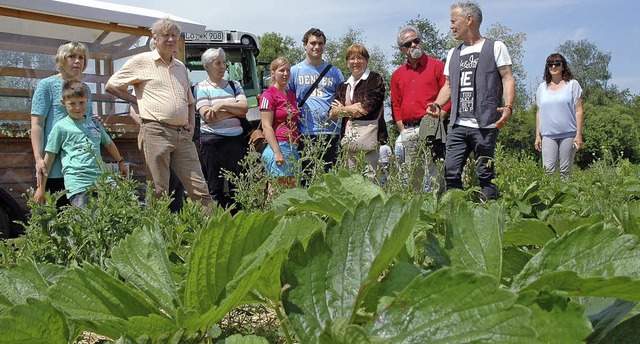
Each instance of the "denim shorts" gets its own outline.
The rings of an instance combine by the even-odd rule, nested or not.
[[[274,152],[268,144],[262,153],[262,160],[265,164],[266,170],[269,175],[278,177],[293,176],[300,173],[300,166],[298,162],[300,157],[296,146],[288,142],[278,142],[279,148],[285,159],[285,166],[281,166],[276,164]]]

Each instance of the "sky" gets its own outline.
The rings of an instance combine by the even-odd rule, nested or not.
[[[255,0],[231,1],[201,0],[104,0],[110,2],[158,10],[204,24],[210,29],[230,29],[250,32],[259,36],[268,32],[276,32],[284,36],[291,36],[301,45],[302,34],[312,27],[320,28],[328,38],[339,38],[351,28],[362,31],[367,47],[379,46],[390,61],[396,48],[397,30],[409,20],[419,17],[429,19],[441,33],[446,34],[449,30],[450,6],[454,1],[416,0],[326,0],[322,1],[290,0],[259,1]],[[597,46],[601,52],[611,53],[612,57],[609,67],[612,77],[609,83],[617,85],[619,89],[628,89],[634,94],[640,94],[640,67],[635,58],[640,58],[640,21],[636,18],[640,10],[640,2],[629,0],[540,0],[530,1],[508,0],[478,1],[483,13],[482,31],[497,22],[511,29],[513,33],[525,33],[523,65],[527,75],[525,82],[528,90],[533,92],[541,81],[546,57],[565,41],[586,39]]]

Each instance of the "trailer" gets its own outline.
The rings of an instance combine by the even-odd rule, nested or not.
[[[93,113],[102,117],[106,128],[113,138],[126,161],[134,178],[144,181],[145,170],[141,155],[137,148],[138,126],[129,115],[127,104],[105,92],[105,85],[111,75],[131,56],[149,50],[150,26],[159,19],[169,17],[177,22],[183,30],[178,57],[184,61],[184,35],[189,34],[205,34],[205,25],[155,10],[91,0],[0,0],[0,231],[2,236],[12,236],[20,227],[14,221],[26,221],[28,214],[26,195],[29,189],[36,186],[33,154],[29,137],[31,99],[39,80],[55,74],[55,55],[59,46],[68,41],[84,42],[89,47],[89,58],[83,81],[89,85],[93,100]]]

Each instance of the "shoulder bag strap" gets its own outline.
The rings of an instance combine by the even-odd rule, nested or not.
[[[235,85],[233,80],[228,80],[228,83],[233,92],[233,95],[235,99],[235,97],[237,92],[235,86]]]
[[[321,80],[332,67],[333,66],[329,63],[321,73],[314,83],[309,89],[303,98],[298,104],[298,107],[301,112],[302,107],[308,98],[311,94],[317,87]]]

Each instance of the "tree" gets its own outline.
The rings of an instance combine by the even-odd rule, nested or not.
[[[301,46],[302,45],[296,43],[293,37],[289,36],[283,36],[278,33],[272,32],[268,32],[259,37],[261,49],[259,57],[259,60],[263,62],[269,63],[278,57],[283,56],[293,65],[301,60],[304,55],[304,51]],[[268,70],[268,67],[264,68]]]
[[[390,79],[390,73],[387,69],[387,61],[386,57],[382,51],[378,46],[366,46],[366,40],[361,30],[357,30],[350,27],[346,33],[337,39],[329,39],[325,48],[325,59],[340,69],[345,77],[351,74],[350,73],[345,59],[347,49],[353,44],[364,44],[368,51],[370,56],[368,63],[370,70],[374,71],[380,74],[386,82],[388,87]]]
[[[591,104],[585,104],[585,127],[583,136],[584,146],[577,156],[577,164],[584,168],[596,160],[610,158],[616,160],[620,158],[628,159],[631,163],[636,163],[640,162],[640,133],[637,119],[638,117],[638,111],[631,106],[627,106],[620,104],[615,104],[594,106]]]
[[[512,116],[506,126],[500,130],[498,137],[498,142],[502,145],[505,152],[521,156],[526,156],[536,160],[539,156],[535,150],[534,145],[535,135],[536,131],[535,122],[537,107],[535,106],[530,107],[532,108],[520,110]]]
[[[604,53],[599,50],[596,45],[585,39],[578,41],[568,40],[558,46],[557,51],[564,56],[568,63],[574,77],[581,85],[587,96],[590,91],[600,88],[606,91],[608,86],[607,84],[611,77],[608,67],[611,60],[611,53]]]
[[[491,39],[504,42],[508,49],[513,65],[513,73],[516,83],[516,100],[515,104],[516,108],[521,109],[527,108],[532,104],[528,104],[528,100],[527,91],[525,83],[526,77],[526,73],[523,66],[524,50],[523,45],[526,40],[526,33],[515,33],[509,28],[499,23],[494,23],[485,31],[485,36]]]
[[[442,60],[446,58],[448,47],[448,41],[447,37],[439,32],[439,31],[431,21],[425,18],[420,18],[420,14],[415,18],[407,21],[405,25],[410,25],[416,27],[420,33],[423,41],[422,45],[423,49],[428,55],[436,58]],[[396,51],[393,56],[393,60],[392,62],[395,66],[399,66],[406,62],[406,57],[398,48],[395,44],[393,46]]]

